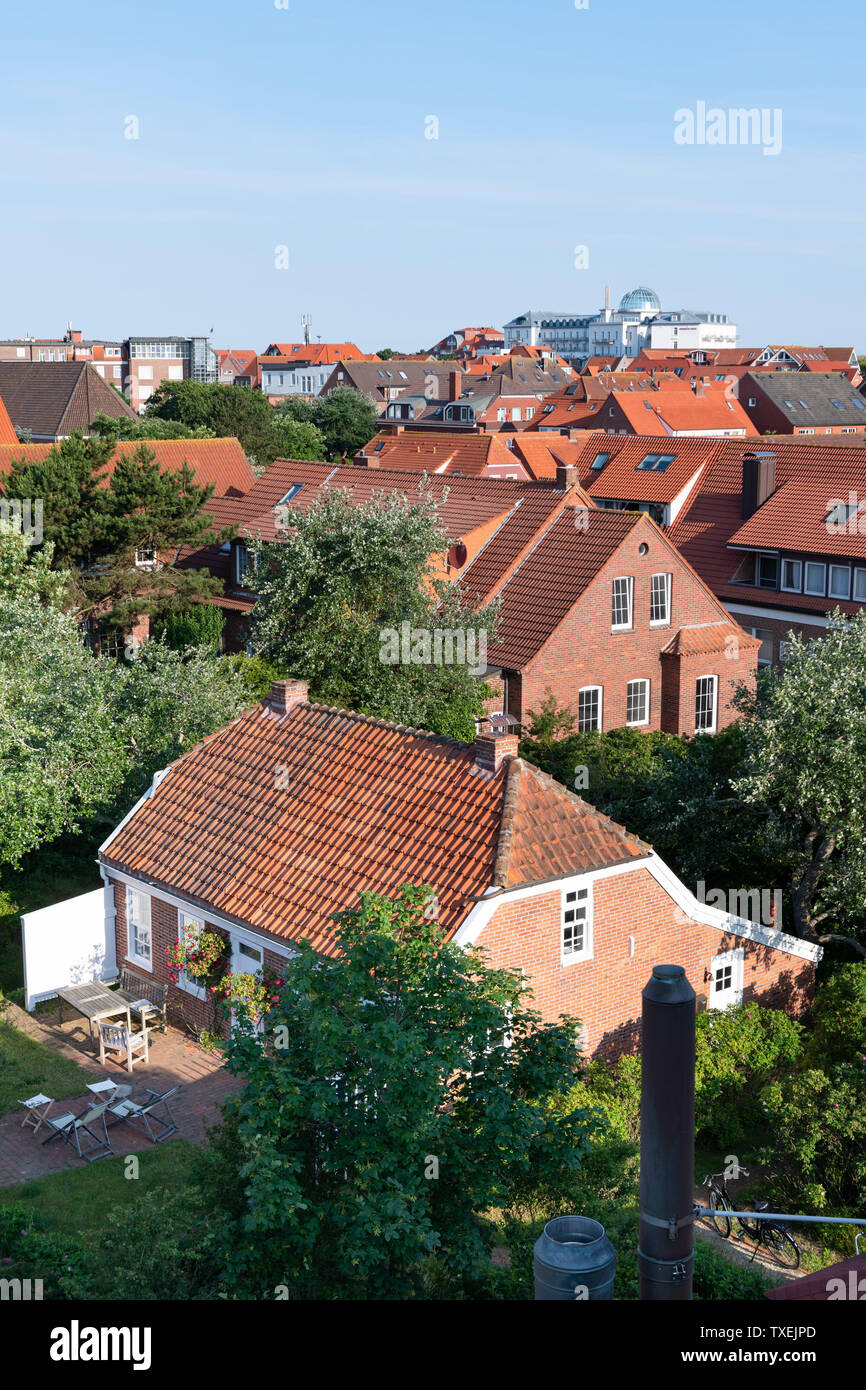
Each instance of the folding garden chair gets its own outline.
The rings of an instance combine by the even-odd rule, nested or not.
[[[39,1093],[26,1100],[17,1102],[26,1111],[20,1127],[32,1127],[37,1134],[40,1127],[45,1123],[51,1107],[55,1102],[52,1098],[41,1093]]]
[[[76,1117],[72,1112],[53,1118],[49,1115],[44,1122],[53,1132],[42,1144],[48,1143],[59,1135],[63,1137],[65,1142],[74,1148],[79,1157],[90,1162],[102,1157],[114,1155],[107,1134],[105,1114],[109,1101],[93,1107],[80,1117]],[[92,1127],[101,1119],[104,1139],[100,1140]],[[85,1137],[93,1142],[82,1148]]]
[[[134,1102],[129,1096],[130,1087],[119,1087],[116,1099],[108,1104],[109,1114],[119,1121],[125,1121],[144,1134],[154,1143],[161,1143],[177,1132],[178,1127],[173,1117],[168,1102],[169,1098],[181,1089],[178,1084],[161,1094],[146,1088],[144,1093],[152,1099],[146,1103]],[[167,1119],[154,1112],[162,1105]]]

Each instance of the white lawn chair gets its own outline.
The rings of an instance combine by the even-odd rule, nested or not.
[[[153,1143],[161,1143],[177,1132],[178,1127],[168,1104],[168,1099],[181,1089],[177,1085],[160,1094],[145,1087],[145,1095],[151,1097],[150,1101],[137,1103],[128,1098],[132,1087],[120,1086],[116,1098],[109,1103],[108,1114],[120,1121],[126,1121],[134,1128],[147,1135]],[[161,1106],[163,1106],[167,1120],[154,1112]]]
[[[72,1112],[53,1118],[48,1116],[44,1122],[53,1132],[42,1144],[48,1143],[59,1135],[64,1138],[64,1142],[74,1148],[79,1157],[91,1162],[99,1158],[114,1155],[108,1138],[105,1117],[108,1102],[102,1102],[77,1118]],[[104,1139],[100,1140],[92,1127],[101,1119]],[[81,1147],[85,1137],[92,1141],[87,1147]]]
[[[136,1061],[149,1061],[149,1034],[145,1027],[138,1033],[131,1033],[125,1026],[99,1021],[97,1027],[99,1042],[99,1062],[104,1065],[106,1051],[123,1055],[130,1073]]]

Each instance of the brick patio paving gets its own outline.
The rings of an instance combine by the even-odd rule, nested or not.
[[[60,1024],[57,1011],[32,1015],[9,1003],[4,1012],[4,1021],[82,1066],[81,1095],[56,1102],[50,1113],[56,1115],[72,1110],[79,1114],[99,1101],[86,1090],[87,1083],[106,1078],[134,1086],[133,1099],[142,1100],[144,1088],[162,1092],[177,1084],[183,1088],[169,1101],[178,1127],[177,1135],[197,1144],[205,1143],[205,1123],[212,1126],[219,1118],[218,1103],[243,1085],[223,1067],[221,1053],[203,1050],[187,1035],[170,1026],[166,1033],[151,1031],[150,1062],[136,1064],[131,1075],[123,1062],[109,1056],[102,1066],[90,1040],[87,1019],[69,1016],[68,1006],[64,1011],[64,1022]],[[22,1127],[23,1110],[0,1117],[0,1186],[10,1186],[67,1169],[70,1164],[82,1166],[83,1162],[59,1136],[46,1146],[41,1143],[49,1131],[43,1126],[36,1135],[31,1127]],[[153,1147],[148,1138],[125,1123],[110,1123],[108,1133],[116,1155],[142,1151]]]

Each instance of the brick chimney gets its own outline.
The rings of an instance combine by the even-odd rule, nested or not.
[[[498,732],[478,733],[474,742],[475,762],[478,767],[491,772],[496,772],[503,763],[518,756],[518,739],[516,735]]]
[[[280,715],[286,715],[299,704],[307,702],[309,693],[307,682],[295,679],[286,679],[273,682],[266,703],[269,709],[274,713]]]
[[[694,380],[694,393],[696,397],[703,398],[706,394],[706,389],[702,378],[696,377]]]
[[[455,401],[459,400],[462,394],[462,370],[451,370],[449,373],[449,401]]]
[[[579,482],[579,472],[576,466],[572,465],[565,465],[557,463],[555,471],[555,485],[558,490],[567,490]]]

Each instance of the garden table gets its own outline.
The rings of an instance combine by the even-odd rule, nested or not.
[[[99,981],[78,985],[65,987],[56,991],[59,1001],[60,1023],[63,1021],[62,1008],[64,1002],[88,1019],[91,1041],[94,1041],[93,1023],[101,1019],[114,1017],[119,1014],[125,1014],[127,1030],[131,1032],[130,1005],[115,993],[109,990]]]

